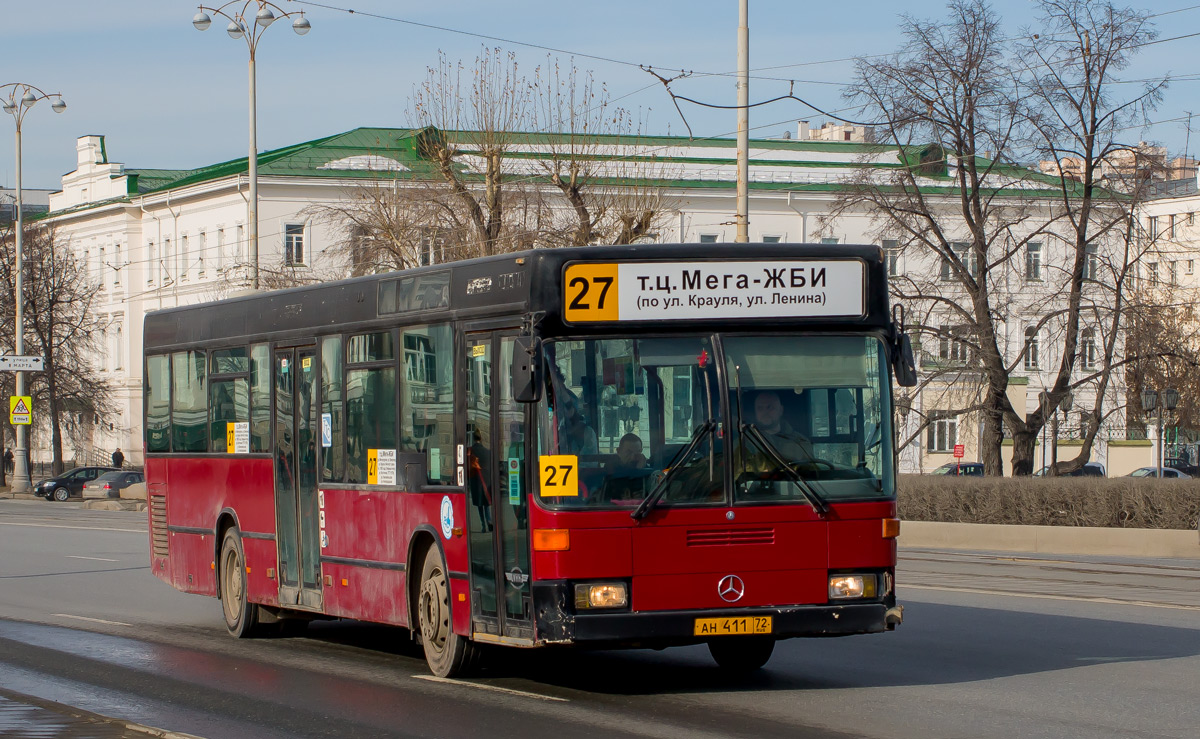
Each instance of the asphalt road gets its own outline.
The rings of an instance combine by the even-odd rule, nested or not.
[[[469,681],[433,681],[402,630],[349,622],[316,623],[304,637],[236,641],[225,634],[217,601],[175,592],[148,573],[144,514],[83,510],[72,504],[0,500],[0,689],[56,701],[108,716],[205,737],[545,736],[834,737],[1195,737],[1200,734],[1200,562],[906,551],[898,578],[907,621],[895,633],[839,639],[783,641],[765,671],[737,680],[718,672],[703,646],[654,652],[497,652],[485,673]]]

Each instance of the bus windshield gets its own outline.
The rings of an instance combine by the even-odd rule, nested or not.
[[[722,339],[735,424],[734,499],[738,502],[804,501],[803,484],[826,500],[877,497],[892,490],[890,405],[887,401],[889,381],[883,348],[878,338],[858,336],[726,336]]]
[[[566,495],[540,498],[551,508],[632,508],[661,485],[661,505],[728,505],[726,467],[730,468],[734,503],[806,503],[812,493],[829,500],[891,497],[893,489],[886,356],[878,338],[859,336],[751,336],[736,335],[548,340],[544,343],[548,368],[545,393],[538,407],[538,454],[573,456],[578,465],[577,480]],[[713,349],[723,347],[726,365],[723,377],[718,373]]]

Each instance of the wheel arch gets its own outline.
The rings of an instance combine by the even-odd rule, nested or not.
[[[410,632],[415,640],[419,632],[415,607],[417,599],[417,591],[420,585],[421,568],[429,550],[436,547],[446,568],[446,555],[442,541],[431,525],[424,524],[417,527],[410,539],[405,569],[406,573],[405,587],[406,595],[406,609]],[[452,610],[454,605],[453,601],[451,605]]]
[[[236,513],[233,509],[226,507],[218,513],[214,529],[214,544],[213,555],[214,569],[216,573],[215,582],[216,595],[219,600],[221,596],[221,579],[219,570],[220,555],[226,532],[232,529],[240,531],[240,525]]]

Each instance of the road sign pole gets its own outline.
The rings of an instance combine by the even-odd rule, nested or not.
[[[17,355],[24,355],[24,319],[23,241],[21,128],[18,120],[16,131],[15,179],[16,183],[15,264],[15,309],[14,313],[15,351]],[[17,424],[15,431],[16,447],[14,451],[14,467],[10,490],[15,493],[25,493],[31,488],[31,479],[28,461],[27,426]],[[22,396],[26,395],[25,376],[24,371],[17,371],[15,381],[15,395]]]

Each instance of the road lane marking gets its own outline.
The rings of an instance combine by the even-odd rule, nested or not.
[[[75,526],[44,524],[8,522],[0,522],[0,526],[19,526],[86,530],[94,530],[136,533],[142,534],[146,533],[146,529],[130,529],[103,527]]]
[[[915,585],[901,583],[897,589],[911,589],[969,593],[973,594],[1007,596],[1013,597],[1096,603],[1182,610],[1200,611],[1200,606],[1161,603],[1145,601],[1125,600],[1093,596],[1071,596],[1044,594],[1022,593],[1007,591],[973,588],[945,586]]]
[[[66,618],[110,625],[114,625],[131,627],[134,625],[122,622],[107,620],[67,614],[56,613],[51,616]]]
[[[548,701],[561,702],[569,702],[569,699],[513,689],[485,684],[468,682],[428,675],[412,675],[413,678],[432,682],[469,687]]]
[[[66,555],[67,558],[73,558],[77,559],[93,561],[114,562],[118,562],[121,560],[104,558],[82,556],[72,555]]]

